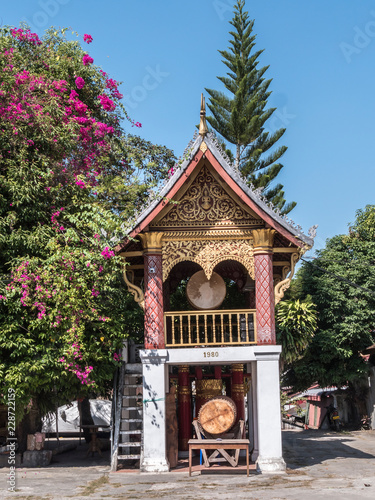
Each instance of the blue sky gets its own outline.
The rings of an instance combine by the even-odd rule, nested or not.
[[[281,143],[289,147],[283,158],[284,169],[277,179],[284,184],[287,200],[298,202],[290,216],[307,231],[314,223],[319,225],[315,248],[322,248],[327,237],[346,232],[348,223],[354,221],[356,210],[374,202],[375,96],[375,3],[369,0],[316,0],[309,2],[298,0],[247,0],[246,8],[255,22],[254,31],[257,35],[257,49],[264,49],[260,64],[270,66],[265,76],[272,79],[269,106],[278,107],[269,129],[288,128]],[[179,157],[191,138],[199,119],[200,95],[205,87],[224,90],[216,77],[224,75],[226,69],[218,52],[227,48],[234,0],[190,0],[186,2],[175,0],[86,0],[15,0],[1,3],[0,19],[3,24],[17,25],[25,19],[40,36],[48,26],[68,26],[82,34],[91,34],[95,40],[87,48],[94,61],[114,78],[123,82],[121,88],[130,117],[143,124],[140,134],[150,141],[169,146]],[[136,131],[127,125],[128,132]]]

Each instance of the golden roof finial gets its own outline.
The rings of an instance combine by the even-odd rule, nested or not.
[[[201,97],[201,107],[200,116],[199,135],[201,135],[203,139],[204,137],[208,131],[208,129],[206,121],[205,99],[202,92]]]

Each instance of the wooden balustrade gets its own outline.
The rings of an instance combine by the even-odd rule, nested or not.
[[[167,347],[218,346],[256,344],[256,333],[255,310],[250,310],[217,310],[195,311],[174,311],[164,313],[165,329],[165,343]]]

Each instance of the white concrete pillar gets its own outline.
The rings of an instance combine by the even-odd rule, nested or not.
[[[264,346],[261,351],[258,350],[256,354],[257,364],[257,387],[258,433],[259,455],[257,459],[257,470],[261,472],[277,472],[284,471],[286,466],[282,456],[281,421],[280,400],[279,367],[279,358],[281,350],[281,346]]]
[[[249,389],[246,396],[247,406],[246,412],[247,414],[248,436],[250,441],[250,450],[253,446],[254,442],[254,414],[253,410],[252,391],[253,393],[252,384],[252,376],[251,363],[246,363],[246,373],[251,374]]]
[[[252,449],[251,460],[256,461],[258,457],[259,453],[258,436],[258,420],[257,397],[257,377],[256,362],[250,362],[251,370],[251,383],[250,390],[248,396],[249,412],[249,416],[251,416],[251,421],[249,417],[249,431],[250,449]],[[250,404],[251,406],[251,412],[250,409]]]
[[[166,382],[168,378],[166,361],[168,352],[164,349],[140,350],[140,356],[143,367],[143,448],[140,469],[143,472],[169,472],[169,465],[166,455],[166,431],[165,412]]]

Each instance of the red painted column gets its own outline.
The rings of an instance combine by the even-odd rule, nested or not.
[[[237,415],[236,422],[241,419],[245,421],[245,408],[244,391],[244,387],[243,364],[233,364],[232,367],[232,376],[231,393],[231,397],[236,405],[237,411]]]
[[[256,299],[256,310],[257,342],[258,345],[271,344],[276,344],[275,323],[275,302],[274,295],[272,250],[273,242],[273,238],[275,231],[270,229],[253,230],[254,242],[254,259],[255,277]]]
[[[179,451],[188,451],[188,442],[191,437],[192,422],[191,405],[191,393],[189,371],[189,366],[185,365],[178,367],[178,431]]]
[[[161,244],[162,233],[145,233],[140,236],[144,249],[144,262],[145,270],[144,274],[145,302],[145,341],[145,349],[161,349],[165,348],[164,330],[163,287],[162,264]]]
[[[196,375],[195,384],[196,391],[195,402],[195,417],[198,417],[198,414],[201,407],[204,403],[205,401],[202,397],[201,387],[200,386],[203,379],[203,372],[201,367],[195,367],[195,377]]]

